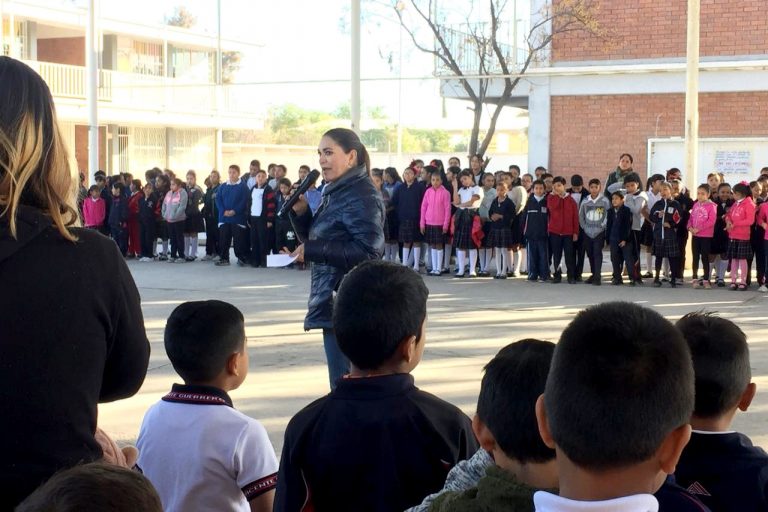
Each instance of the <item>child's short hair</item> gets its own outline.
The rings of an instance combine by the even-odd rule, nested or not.
[[[543,181],[549,178],[553,178],[553,175],[549,173],[545,172],[546,173],[542,174],[540,179]],[[553,181],[554,183],[554,180]]]
[[[616,197],[623,200],[624,198],[624,194],[621,190],[617,190],[611,193],[611,198]]]
[[[186,302],[180,305],[173,311],[167,321],[164,336],[165,349],[175,371],[188,383],[200,383],[212,380],[225,368],[227,359],[233,354],[244,349],[245,336],[243,315],[236,307],[228,303],[216,300]]]
[[[718,185],[718,192],[722,189],[727,188],[731,188],[731,185],[728,183],[723,182]]]
[[[545,184],[543,180],[539,179],[532,181],[532,188],[533,188],[538,185],[545,187]]]
[[[98,186],[97,185],[93,185],[89,187],[88,192],[90,194],[94,192],[98,192],[100,191]]]
[[[79,512],[85,510],[99,510],[117,512],[162,512],[162,504],[157,492],[149,480],[139,472],[102,462],[94,462],[76,466],[56,474],[21,503],[15,510],[19,512]]]
[[[641,184],[641,180],[639,175],[635,172],[630,172],[624,179],[624,183],[636,183],[639,187]]]
[[[111,185],[111,189],[118,189],[121,195],[123,194],[125,190],[125,186],[121,183],[116,181]]]
[[[336,298],[333,313],[333,325],[340,349],[358,369],[369,370],[378,368],[392,357],[399,344],[410,336],[416,336],[417,342],[421,342],[421,329],[426,316],[426,303],[429,292],[420,276],[404,266],[384,261],[366,261],[357,266],[344,278]]]
[[[580,174],[575,174],[571,176],[570,181],[571,186],[583,186],[583,178]]]
[[[289,178],[281,178],[278,182],[278,187],[281,186],[293,187],[292,186],[292,184]]]
[[[601,180],[600,180],[596,178],[593,178],[589,180],[588,184],[589,186],[596,185],[600,186],[602,185]]]
[[[469,177],[474,179],[474,177],[472,171],[468,169],[464,169],[458,173],[458,178],[459,180],[464,177]],[[451,170],[454,168],[449,168],[449,171],[451,171],[455,173],[456,172]]]
[[[257,176],[261,174],[267,175],[267,171],[263,169],[259,169],[256,173]]]
[[[558,177],[553,178],[553,184],[558,183],[563,184],[561,185],[566,185],[566,180],[565,178],[561,176],[556,176]]]
[[[185,184],[184,181],[179,178],[174,178],[170,181],[173,183],[178,187],[184,187]]]
[[[713,418],[721,416],[736,406],[751,380],[749,352],[746,336],[738,326],[729,320],[702,311],[685,315],[675,324],[683,335],[691,351],[695,376],[695,405],[693,414],[702,418]]]
[[[698,190],[702,190],[706,193],[709,194],[711,193],[711,189],[709,185],[705,183],[701,184],[697,187]]]
[[[531,462],[545,462],[555,458],[555,451],[546,446],[539,435],[535,412],[535,403],[544,390],[555,346],[553,343],[534,339],[525,339],[505,346],[485,367],[477,407],[477,413],[480,419],[490,430],[499,446],[506,455],[522,463]]]
[[[653,175],[652,175],[650,179],[650,183],[652,184],[658,181],[665,181],[665,179],[666,179],[664,175],[657,173]]]
[[[553,440],[566,456],[579,467],[598,471],[626,467],[650,459],[670,432],[689,422],[694,403],[694,374],[689,350],[679,330],[657,312],[630,302],[609,302],[590,307],[580,312],[563,332],[556,347],[545,391],[545,407]]]

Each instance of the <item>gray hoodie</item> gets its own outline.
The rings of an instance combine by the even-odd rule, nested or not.
[[[606,228],[608,211],[611,207],[610,201],[602,193],[597,199],[593,199],[590,195],[583,200],[579,209],[579,224],[589,238],[594,238],[604,232]]]

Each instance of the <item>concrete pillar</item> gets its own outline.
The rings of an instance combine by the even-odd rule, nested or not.
[[[27,28],[27,43],[26,58],[30,60],[37,61],[37,28],[38,24],[33,21],[26,22]]]
[[[129,169],[120,169],[120,156],[119,133],[119,126],[114,124],[107,125],[108,135],[108,141],[109,147],[108,156],[109,154],[108,165],[109,171],[106,172],[110,175],[113,175],[119,172],[129,172]]]
[[[550,81],[549,77],[536,77],[530,86],[529,95],[528,160],[528,169],[530,173],[538,166],[543,166],[549,168],[551,133],[551,104]]]

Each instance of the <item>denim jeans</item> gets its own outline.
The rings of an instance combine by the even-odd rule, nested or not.
[[[323,342],[327,360],[331,391],[335,389],[337,381],[350,372],[350,362],[340,349],[333,329],[323,329]]]
[[[528,278],[529,281],[534,281],[538,279],[549,279],[548,250],[548,239],[541,239],[537,240],[528,240],[527,244],[528,270],[529,273]]]

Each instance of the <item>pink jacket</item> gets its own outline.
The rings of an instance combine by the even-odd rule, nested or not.
[[[105,221],[106,208],[104,199],[100,197],[94,201],[91,197],[87,197],[83,203],[83,211],[84,225],[87,227],[98,227],[103,225]]]
[[[423,198],[421,206],[420,227],[425,229],[426,225],[442,226],[443,230],[447,231],[450,225],[451,213],[451,200],[449,192],[442,186],[436,190],[430,186],[426,191]]]
[[[735,203],[730,209],[726,215],[726,222],[730,221],[733,225],[732,229],[728,231],[729,239],[736,240],[750,240],[751,231],[750,227],[754,224],[756,207],[752,199],[749,197]]]
[[[714,235],[714,227],[717,216],[717,207],[715,203],[710,200],[703,203],[696,201],[691,211],[687,227],[700,230],[694,236],[701,238],[712,238]]]
[[[761,204],[758,210],[757,217],[757,223],[762,227],[762,223],[768,223],[768,201]],[[768,241],[768,230],[765,230],[765,234],[764,239]]]

